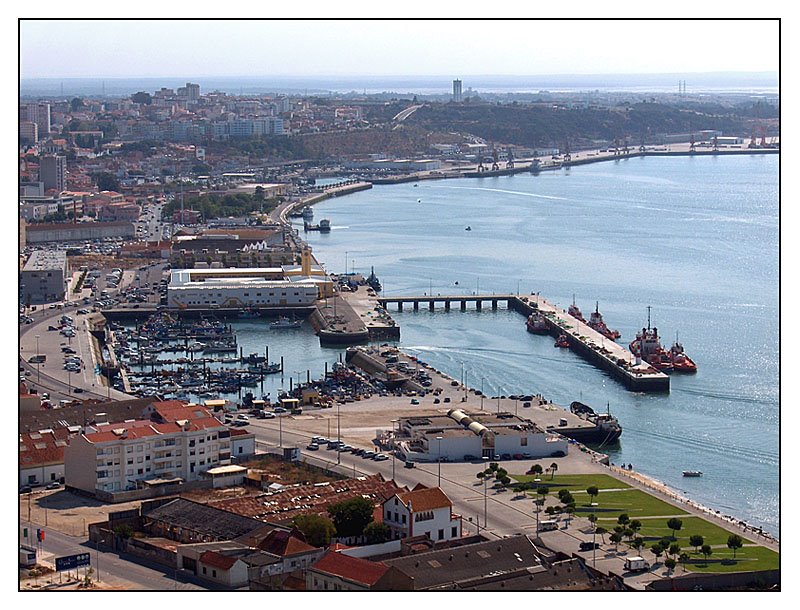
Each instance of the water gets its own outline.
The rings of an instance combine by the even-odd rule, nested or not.
[[[562,406],[578,399],[602,411],[608,403],[625,430],[618,448],[608,451],[614,463],[632,463],[635,469],[665,482],[695,500],[778,534],[779,397],[778,389],[778,156],[636,158],[532,175],[422,182],[379,187],[315,205],[315,217],[331,219],[333,230],[329,234],[309,233],[304,236],[330,272],[375,270],[388,295],[535,292],[566,308],[574,296],[586,317],[598,302],[609,327],[620,329],[625,345],[647,321],[647,306],[652,305],[652,320],[667,347],[678,337],[700,368],[695,376],[673,375],[669,395],[635,394],[567,350],[554,349],[552,338],[525,333],[523,316],[507,310],[391,312],[402,328],[400,346],[459,379],[462,365],[469,384],[491,395],[538,391]],[[309,340],[295,348],[317,365],[336,358]],[[703,470],[702,479],[684,479],[682,470]]]

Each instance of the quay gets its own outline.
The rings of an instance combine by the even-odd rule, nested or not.
[[[385,308],[393,303],[402,312],[405,304],[418,311],[420,304],[427,304],[429,310],[433,311],[438,303],[446,311],[450,311],[455,303],[465,312],[468,303],[474,303],[476,309],[481,310],[484,304],[489,304],[494,311],[504,301],[508,308],[528,316],[537,310],[543,314],[549,333],[555,337],[565,334],[571,349],[618,380],[630,390],[645,392],[668,392],[670,387],[670,377],[654,369],[648,364],[637,360],[631,352],[583,323],[538,295],[532,297],[509,294],[480,295],[431,295],[396,297],[378,297],[377,301]]]

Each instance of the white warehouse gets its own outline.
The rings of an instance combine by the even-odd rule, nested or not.
[[[460,409],[451,409],[446,416],[435,414],[400,419],[393,438],[394,445],[406,460],[435,462],[439,460],[448,461],[470,460],[484,457],[494,459],[504,454],[526,458],[541,458],[555,456],[565,456],[568,452],[568,439],[556,434],[544,431],[532,422],[506,412],[491,414],[482,412],[468,414]]]

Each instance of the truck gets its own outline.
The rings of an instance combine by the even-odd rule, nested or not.
[[[632,557],[627,557],[625,560],[625,564],[624,566],[626,571],[635,572],[648,571],[651,565],[643,558],[639,556],[634,556]]]
[[[558,529],[558,522],[554,520],[544,520],[539,523],[538,531],[549,531]]]

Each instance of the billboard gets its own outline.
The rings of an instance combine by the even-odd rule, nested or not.
[[[73,555],[55,558],[56,571],[64,571],[73,569],[82,566],[90,565],[90,553],[82,553]]]

